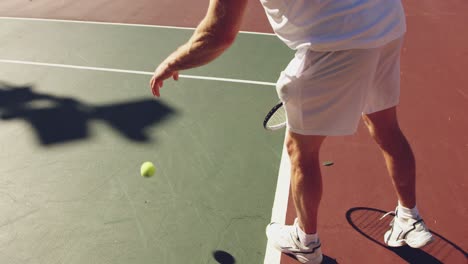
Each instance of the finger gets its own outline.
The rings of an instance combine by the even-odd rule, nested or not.
[[[155,83],[152,90],[154,96],[160,97],[160,89],[162,86],[162,82],[155,82]]]
[[[154,96],[154,92],[153,92],[155,84],[155,80],[154,76],[153,76],[150,81],[150,87],[151,91],[153,94]]]
[[[151,91],[152,91],[153,96],[156,96],[157,95],[157,91],[159,88],[158,89],[157,84],[154,84],[152,87]]]
[[[161,81],[160,81],[157,86],[156,95],[158,97],[160,97],[160,90],[163,86],[163,82]]]
[[[177,81],[179,78],[179,71],[178,73],[177,71],[173,73],[173,79]]]

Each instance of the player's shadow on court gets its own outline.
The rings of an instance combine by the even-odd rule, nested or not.
[[[147,142],[151,140],[145,129],[163,121],[176,114],[175,110],[159,101],[148,99],[105,105],[89,105],[73,98],[35,92],[31,86],[15,87],[0,82],[0,119],[5,120],[22,119],[28,122],[35,130],[41,144],[49,145],[84,139],[90,137],[89,122],[96,120],[103,121],[129,140],[140,142]]]
[[[356,207],[348,210],[346,214],[347,221],[355,230],[368,239],[385,248],[393,252],[409,263],[414,264],[430,264],[453,263],[466,263],[467,253],[461,248],[452,242],[432,230],[431,231],[435,239],[432,243],[420,249],[415,249],[408,246],[398,247],[394,248],[386,246],[383,240],[384,233],[388,230],[391,221],[394,215],[390,215],[382,219],[382,216],[387,212],[378,209],[363,207]]]

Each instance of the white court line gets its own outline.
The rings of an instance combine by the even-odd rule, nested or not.
[[[139,71],[109,68],[95,67],[64,64],[49,63],[28,61],[16,60],[0,59],[0,63],[20,64],[24,65],[43,66],[47,67],[64,68],[84,70],[98,71],[120,73],[135,74],[152,76],[154,72]],[[227,82],[249,84],[256,85],[271,86],[275,86],[276,84],[272,82],[265,82],[249,80],[236,79],[205,76],[201,76],[180,74],[179,76],[180,78],[193,79],[206,80]]]
[[[283,143],[283,148],[281,160],[277,182],[275,196],[273,205],[272,212],[271,222],[275,222],[283,224],[285,223],[287,209],[289,196],[290,180],[290,169],[291,167],[288,154],[286,149]],[[281,254],[268,240],[267,244],[264,262],[264,264],[280,264]]]
[[[40,22],[56,22],[63,23],[86,24],[104,25],[119,26],[143,27],[154,28],[164,28],[169,29],[190,30],[195,30],[195,28],[187,27],[168,26],[160,25],[139,24],[125,23],[104,22],[92,21],[66,20],[58,19],[33,18],[15,17],[0,17],[0,19],[7,20],[35,21]],[[275,34],[271,33],[256,32],[246,31],[240,31],[240,33],[247,34],[259,35],[272,36],[276,36]]]

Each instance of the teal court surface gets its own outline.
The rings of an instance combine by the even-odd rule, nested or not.
[[[144,263],[263,263],[268,251],[264,228],[272,217],[284,134],[264,131],[261,123],[267,111],[278,100],[273,85],[278,74],[290,59],[291,53],[273,35],[265,34],[241,33],[235,45],[222,57],[211,65],[185,72],[180,81],[166,81],[160,99],[153,99],[148,84],[153,70],[162,59],[191,35],[191,29],[145,26],[1,18],[0,23],[0,199],[0,262],[12,264],[41,263],[91,264]],[[156,174],[149,179],[139,175],[140,164],[148,160],[156,164]],[[278,193],[287,193],[287,183]],[[285,213],[284,204],[277,212]]]
[[[242,31],[234,45],[215,62],[197,69],[183,72],[180,81],[166,81],[159,99],[152,97],[148,83],[153,71],[163,58],[188,39],[205,10],[206,2],[136,0],[29,1],[1,0],[0,6],[0,263],[17,264],[148,264],[217,264],[298,264],[295,260],[274,250],[268,245],[264,230],[271,220],[292,224],[296,215],[289,193],[289,165],[283,147],[284,131],[266,132],[261,124],[266,113],[278,100],[273,82],[294,54],[272,34],[260,2],[250,0]],[[402,50],[401,73],[401,100],[398,110],[400,124],[412,147],[416,158],[418,207],[435,238],[433,243],[422,249],[387,247],[382,240],[392,218],[380,219],[385,213],[394,209],[397,201],[380,152],[362,122],[356,134],[348,137],[328,137],[321,149],[321,162],[330,161],[335,165],[322,168],[324,191],[320,207],[318,226],[326,264],[342,263],[417,264],[467,264],[467,232],[468,118],[468,78],[464,71],[468,66],[468,38],[466,32],[468,4],[463,1],[404,0],[408,30]],[[156,175],[148,179],[139,175],[140,164],[151,160],[157,167]]]

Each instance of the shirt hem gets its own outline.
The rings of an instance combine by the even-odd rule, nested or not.
[[[404,36],[406,32],[406,29],[405,31],[390,35],[377,41],[355,41],[351,44],[342,45],[336,44],[338,45],[328,44],[321,44],[305,43],[297,45],[290,49],[297,50],[306,48],[313,51],[322,52],[329,52],[345,50],[358,49],[371,49],[380,47],[385,45],[395,40]]]

